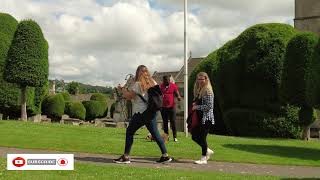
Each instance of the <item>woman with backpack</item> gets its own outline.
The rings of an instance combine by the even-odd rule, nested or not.
[[[118,90],[123,93],[123,97],[132,101],[132,109],[133,115],[126,130],[126,135],[125,150],[123,155],[117,159],[112,160],[116,163],[123,163],[127,164],[131,162],[129,156],[133,142],[133,137],[136,131],[141,127],[145,125],[151,134],[155,139],[161,151],[162,155],[158,161],[158,163],[171,162],[172,158],[168,156],[168,154],[163,140],[158,130],[157,125],[156,117],[158,108],[149,106],[156,106],[155,103],[150,102],[149,100],[155,98],[155,102],[157,99],[157,91],[161,92],[159,87],[155,81],[151,76],[146,66],[142,65],[137,67],[135,78],[135,82],[132,87],[128,90],[125,89],[118,85]]]
[[[196,118],[192,119],[191,129],[192,139],[194,141],[201,146],[202,150],[202,155],[200,159],[194,162],[197,164],[207,164],[207,161],[214,152],[208,148],[207,141],[206,139],[210,128],[214,123],[213,104],[214,106],[214,96],[211,84],[208,76],[206,72],[201,72],[197,74],[193,92],[194,98],[192,106],[192,113],[196,113]]]

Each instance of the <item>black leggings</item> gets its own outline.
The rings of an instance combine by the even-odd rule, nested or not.
[[[196,142],[197,144],[201,146],[202,150],[202,155],[205,156],[206,156],[208,146],[207,144],[207,140],[206,140],[209,130],[203,125],[201,124],[193,128],[191,133],[192,135],[192,140]]]

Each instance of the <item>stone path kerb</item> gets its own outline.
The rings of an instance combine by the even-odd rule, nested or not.
[[[196,171],[204,171],[230,173],[245,174],[262,175],[266,175],[288,177],[320,178],[320,167],[297,166],[263,165],[259,164],[239,163],[221,162],[213,161],[209,161],[207,165],[199,165],[193,164],[194,160],[180,159],[175,159],[172,163],[162,164],[154,163],[157,158],[143,157],[136,157],[132,156],[131,159],[132,163],[123,166],[146,167],[151,168],[161,168],[176,169]],[[82,162],[98,164],[102,165],[107,164],[111,164],[115,165],[111,160],[119,156],[112,155],[71,152],[52,151],[46,150],[23,149],[3,147],[0,147],[0,157],[6,158],[6,154],[22,154],[26,153],[32,154],[53,153],[53,154],[57,153],[74,154],[75,158],[75,161]]]

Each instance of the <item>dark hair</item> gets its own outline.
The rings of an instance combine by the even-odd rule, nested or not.
[[[170,79],[168,75],[164,75],[163,77],[163,81],[168,81],[169,83]]]

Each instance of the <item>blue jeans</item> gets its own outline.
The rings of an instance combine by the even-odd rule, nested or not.
[[[162,154],[168,153],[167,152],[167,151],[163,140],[158,130],[157,125],[156,117],[156,113],[154,114],[152,119],[151,121],[147,121],[143,120],[142,115],[139,113],[135,113],[132,117],[126,130],[126,136],[125,151],[124,153],[128,155],[130,154],[131,149],[133,142],[133,137],[135,133],[138,129],[144,125],[146,125],[146,126],[148,130],[155,139],[158,145],[161,150]]]

